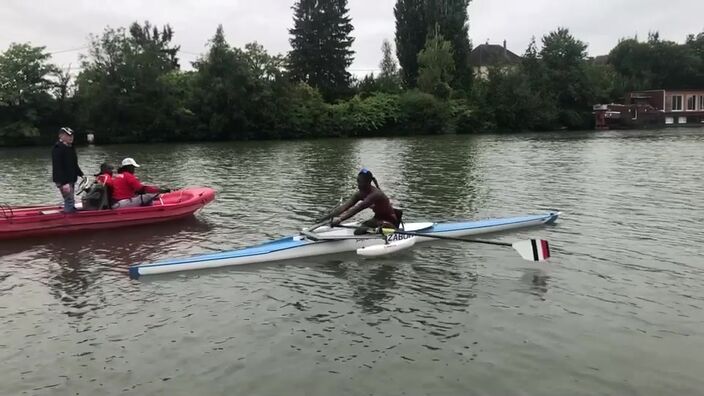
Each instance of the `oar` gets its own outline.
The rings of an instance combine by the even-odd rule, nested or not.
[[[550,256],[549,244],[547,240],[538,239],[534,239],[519,241],[513,243],[479,240],[473,240],[460,238],[422,233],[411,232],[390,228],[382,228],[382,234],[391,234],[395,233],[405,235],[431,238],[445,240],[484,244],[502,246],[507,246],[512,247],[520,254],[523,259],[531,261],[546,261]]]
[[[481,240],[473,240],[447,236],[435,235],[417,232],[410,232],[398,229],[390,228],[382,228],[381,231],[383,235],[393,234],[393,233],[406,235],[432,238],[444,240],[457,241],[472,243],[476,243],[500,246],[508,246],[513,248],[520,254],[523,259],[530,261],[546,261],[550,256],[549,241],[540,239],[532,239],[520,241],[512,243]],[[353,229],[368,228],[370,227],[364,227],[344,225],[334,225],[334,227]]]

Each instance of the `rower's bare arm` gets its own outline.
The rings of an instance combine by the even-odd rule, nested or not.
[[[339,222],[344,221],[352,217],[364,209],[360,207],[363,205],[361,203],[359,204],[354,206],[348,210],[339,215]]]
[[[375,201],[378,197],[378,192],[374,192],[369,195],[363,200],[349,209],[344,212],[340,215],[340,221],[346,220],[352,217],[363,210],[368,208],[372,206]]]
[[[356,192],[350,199],[340,206],[339,206],[333,210],[330,217],[334,217],[339,215],[347,211],[355,205],[360,199],[359,192]]]

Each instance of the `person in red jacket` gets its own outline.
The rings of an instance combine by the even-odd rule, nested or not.
[[[100,172],[94,176],[96,177],[95,182],[100,184],[111,188],[114,170],[113,164],[105,163],[100,164]]]
[[[113,209],[129,207],[147,206],[151,204],[154,198],[160,193],[171,192],[168,189],[142,184],[134,174],[135,168],[140,167],[133,158],[125,158],[122,162],[121,166],[118,170],[118,174],[112,178],[111,185],[111,199]]]

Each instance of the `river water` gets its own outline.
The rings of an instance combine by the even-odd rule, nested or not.
[[[169,224],[59,237],[0,243],[0,395],[84,395],[107,394],[148,395],[619,395],[704,394],[704,185],[704,130],[601,132],[198,144],[96,146],[77,149],[85,173],[96,171],[99,162],[132,156],[142,165],[138,174],[143,180],[173,187],[203,185],[217,189],[217,199],[192,219]],[[446,220],[541,213],[556,208],[564,212],[557,225],[494,236],[502,242],[534,237],[550,239],[553,257],[548,263],[525,262],[510,248],[445,242],[421,245],[392,257],[370,260],[347,254],[260,265],[129,279],[128,264],[241,247],[295,232],[355,188],[355,173],[362,165],[373,170],[383,188],[405,212],[405,220]],[[12,204],[58,202],[58,192],[50,184],[49,148],[0,149],[0,203]]]

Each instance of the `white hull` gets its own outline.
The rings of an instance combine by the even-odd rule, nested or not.
[[[135,278],[145,275],[225,267],[287,260],[356,251],[358,249],[370,246],[384,244],[385,240],[380,237],[364,236],[354,239],[346,239],[314,241],[299,235],[264,244],[234,251],[164,261],[151,264],[134,265],[130,267],[130,275]],[[406,224],[405,230],[449,237],[462,237],[486,234],[553,223],[557,219],[559,211],[545,215],[451,223],[412,223]],[[316,230],[316,234],[325,237],[335,236],[352,237],[352,230],[339,228],[331,229],[326,227]],[[427,242],[438,239],[428,237],[415,236],[415,243]]]

